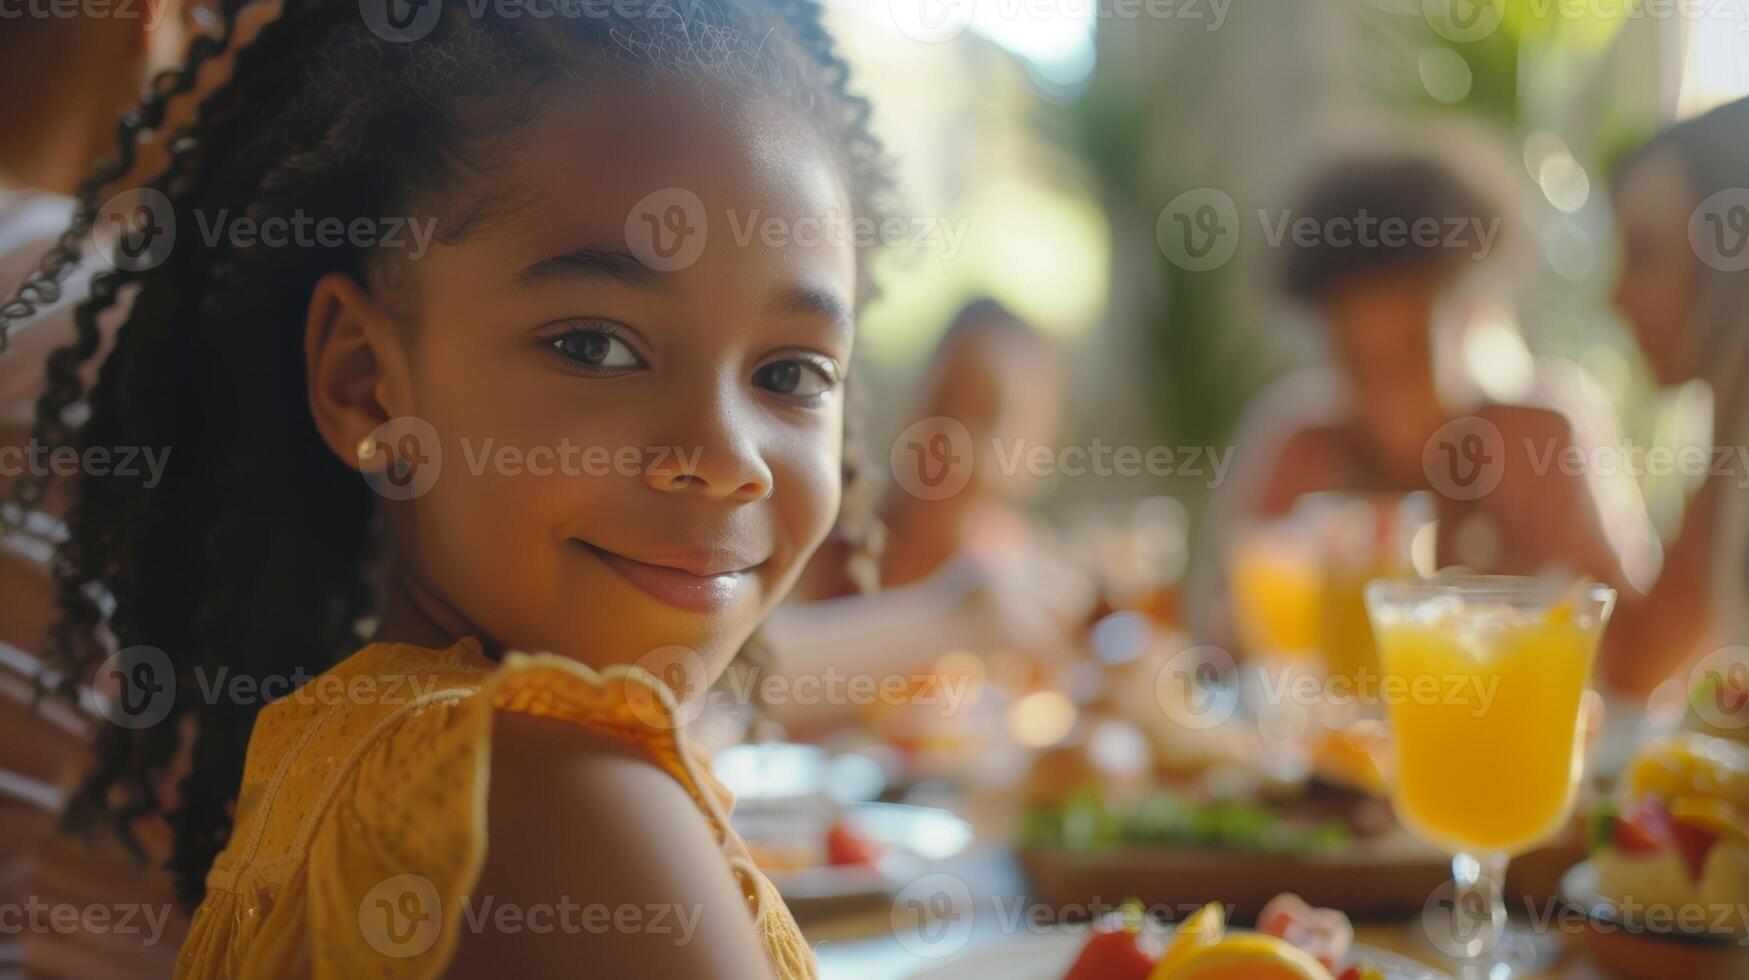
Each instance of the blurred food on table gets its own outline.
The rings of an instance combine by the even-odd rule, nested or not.
[[[1388,975],[1368,950],[1354,947],[1354,930],[1347,916],[1335,909],[1313,907],[1292,893],[1283,893],[1270,900],[1259,919],[1257,931],[1229,931],[1220,902],[1206,904],[1167,933],[1136,903],[1127,904],[1094,923],[1085,944],[1062,980],[1384,980]]]
[[[1630,900],[1646,907],[1736,910],[1749,904],[1749,746],[1699,733],[1679,732],[1652,738],[1632,760],[1615,797],[1599,805],[1592,815],[1590,841],[1598,894],[1618,904]],[[1739,914],[1686,916],[1687,921],[1666,923],[1666,931],[1713,933],[1749,938],[1749,924]]]

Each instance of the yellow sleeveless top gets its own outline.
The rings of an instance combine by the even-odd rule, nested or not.
[[[174,973],[177,978],[432,978],[444,974],[468,914],[465,902],[482,869],[487,843],[487,791],[494,709],[516,711],[572,723],[637,745],[686,788],[714,830],[740,885],[778,980],[816,977],[814,958],[782,901],[727,822],[732,797],[689,752],[673,714],[676,706],[669,689],[640,668],[613,667],[601,673],[559,656],[511,654],[499,665],[486,658],[477,642],[466,638],[443,652],[399,644],[372,644],[260,712],[252,734],[231,838],[208,874],[206,897],[194,915]]]

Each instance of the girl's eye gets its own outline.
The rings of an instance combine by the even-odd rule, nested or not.
[[[624,371],[643,367],[644,363],[637,353],[624,341],[610,333],[599,329],[577,329],[552,338],[546,344],[565,359],[588,368],[607,371]]]
[[[767,364],[757,369],[753,377],[754,386],[804,402],[817,400],[837,385],[836,373],[828,367],[808,360],[792,358]]]

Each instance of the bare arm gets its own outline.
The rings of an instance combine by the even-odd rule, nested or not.
[[[1574,441],[1570,425],[1560,413],[1523,406],[1486,406],[1477,415],[1498,432],[1503,459],[1491,470],[1499,479],[1489,491],[1471,501],[1443,492],[1440,498],[1439,565],[1464,565],[1483,572],[1534,575],[1553,568],[1598,579],[1621,589],[1627,588],[1621,565],[1603,530],[1602,517],[1583,472],[1575,470],[1570,456]],[[1486,517],[1493,533],[1477,539],[1474,517]]]
[[[448,976],[456,978],[523,976],[667,976],[699,979],[771,977],[769,962],[740,889],[706,819],[681,785],[632,747],[559,722],[500,711],[496,721],[488,802],[489,850],[481,877],[470,898],[471,908],[516,909],[527,927],[505,929],[497,918],[476,916],[483,928],[464,927]],[[555,926],[539,932],[531,926],[544,914]],[[565,929],[567,909],[577,927]]]
[[[1692,501],[1656,581],[1645,594],[1623,589],[1604,638],[1603,676],[1610,689],[1645,695],[1678,671],[1714,639],[1716,618],[1712,580],[1718,543],[1720,508],[1730,502],[1729,479],[1711,477]]]
[[[1440,563],[1468,563],[1456,539],[1471,516],[1484,513],[1494,522],[1499,544],[1497,564],[1484,570],[1533,574],[1555,565],[1605,581],[1618,589],[1618,601],[1600,651],[1599,674],[1604,687],[1622,693],[1645,694],[1676,672],[1705,643],[1711,624],[1710,574],[1719,481],[1712,481],[1696,500],[1655,584],[1644,594],[1629,584],[1603,530],[1599,508],[1583,477],[1559,461],[1573,444],[1570,430],[1559,414],[1521,407],[1491,407],[1481,415],[1499,427],[1506,455],[1497,488],[1474,502],[1441,498]]]

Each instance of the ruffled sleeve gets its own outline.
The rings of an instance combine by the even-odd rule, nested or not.
[[[239,970],[221,975],[334,978],[426,978],[442,976],[467,925],[467,897],[479,878],[487,845],[487,795],[494,710],[511,710],[570,723],[640,746],[690,793],[722,844],[779,977],[789,980],[816,976],[812,955],[769,881],[756,871],[728,822],[728,797],[687,749],[669,688],[639,667],[615,667],[600,673],[560,656],[513,654],[468,685],[424,692],[393,711],[383,713],[335,759],[305,757],[292,765],[332,771],[321,792],[301,803],[299,839],[287,851],[308,856],[300,871],[288,874],[271,901],[254,899],[246,887],[235,897],[210,895],[201,917],[221,916],[230,939],[251,935]],[[236,962],[237,944],[215,939],[213,922],[197,940],[209,947],[197,958]]]
[[[308,911],[307,935],[314,975],[319,978],[419,978],[440,976],[454,953],[464,913],[463,899],[477,879],[485,854],[485,795],[489,762],[490,705],[472,692],[460,696],[431,695],[381,724],[357,748],[355,761],[315,823],[309,844],[304,903]]]

